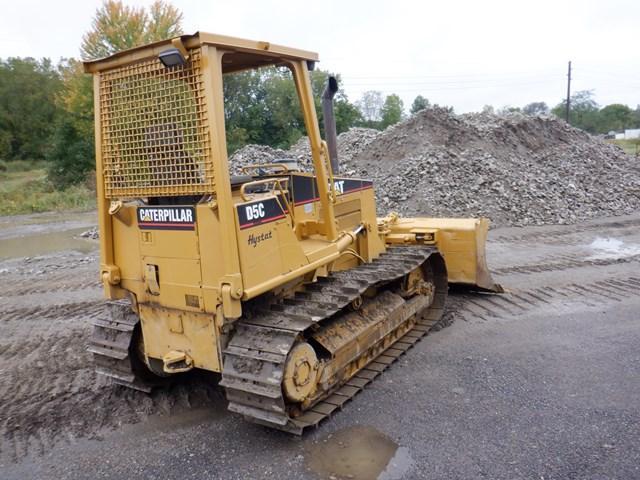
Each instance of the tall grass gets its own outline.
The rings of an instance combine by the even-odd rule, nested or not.
[[[39,162],[25,161],[19,161],[0,162],[0,215],[10,215],[51,211],[78,210],[88,210],[95,207],[95,192],[85,184],[79,184],[58,191],[47,179],[45,165]]]
[[[626,140],[610,140],[610,142],[621,147],[627,154],[632,155],[640,155],[640,139]]]

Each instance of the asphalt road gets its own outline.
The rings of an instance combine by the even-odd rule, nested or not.
[[[86,435],[63,434],[49,446],[30,449],[0,464],[0,477],[8,479],[39,478],[193,478],[256,479],[260,478],[359,479],[525,478],[548,479],[631,479],[640,477],[640,215],[573,226],[493,230],[488,258],[498,279],[510,292],[501,296],[452,293],[450,307],[451,325],[425,338],[336,415],[300,438],[248,424],[226,411],[223,396],[214,393],[205,405],[180,395],[181,407],[157,411],[139,423],[114,425]],[[85,406],[77,403],[75,414],[82,418]],[[87,416],[94,411],[86,405]]]

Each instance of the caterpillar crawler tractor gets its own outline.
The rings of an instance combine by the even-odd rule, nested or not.
[[[295,433],[316,424],[340,407],[435,325],[443,315],[449,282],[491,291],[498,291],[485,265],[486,219],[448,219],[377,217],[372,181],[339,176],[335,145],[331,100],[338,84],[330,77],[324,99],[326,130],[330,148],[320,136],[309,75],[318,57],[313,53],[271,44],[203,33],[197,33],[125,51],[84,65],[94,78],[98,210],[101,254],[100,273],[110,314],[96,323],[89,349],[94,355],[97,371],[125,386],[146,391],[174,376],[195,368],[220,373],[230,409],[255,422]],[[231,176],[227,157],[223,87],[225,75],[266,66],[286,67],[291,71],[310,144],[314,172],[302,172],[285,163],[248,166],[242,176]]]

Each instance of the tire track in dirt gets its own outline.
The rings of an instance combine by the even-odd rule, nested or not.
[[[590,307],[596,307],[605,303],[620,302],[633,297],[640,297],[640,277],[628,276],[630,277],[601,280],[584,283],[570,283],[565,285],[540,287],[527,290],[516,290],[497,295],[493,294],[484,294],[452,292],[450,302],[461,320],[474,320],[488,321],[492,319],[501,319],[516,318],[520,314],[524,314],[541,308],[545,306],[567,304],[578,301]]]
[[[90,288],[100,288],[101,284],[96,278],[96,272],[92,271],[85,274],[77,274],[69,275],[69,272],[61,272],[51,275],[41,277],[13,278],[9,277],[0,287],[0,297],[18,296],[30,294],[55,293],[65,292]]]
[[[91,328],[89,320],[78,317],[75,309],[76,319],[69,328],[54,329],[50,334],[32,336],[8,345],[0,352],[0,363],[4,377],[0,389],[0,404],[4,405],[0,412],[0,458],[14,462],[32,452],[43,454],[56,442],[81,436],[93,439],[103,429],[117,426],[123,423],[137,423],[152,415],[168,415],[193,408],[216,405],[223,409],[224,400],[221,392],[215,388],[216,382],[211,376],[199,373],[189,376],[164,389],[155,391],[150,395],[109,384],[107,380],[95,374],[92,356],[86,350]],[[55,310],[66,319],[69,309]]]
[[[0,388],[0,403],[5,406],[0,412],[0,458],[16,461],[32,452],[44,454],[57,442],[80,437],[95,438],[102,429],[114,427],[123,423],[137,423],[152,415],[169,415],[196,407],[218,405],[221,409],[224,402],[221,392],[215,388],[215,380],[196,375],[165,389],[156,390],[150,395],[111,385],[94,373],[92,359],[86,348],[90,332],[90,317],[99,318],[103,311],[101,301],[89,301],[42,307],[7,309],[15,321],[34,323],[34,333],[0,346],[0,358],[4,379]],[[592,306],[640,295],[640,278],[635,276],[575,284],[534,288],[527,291],[515,291],[500,295],[473,294],[452,292],[449,311],[443,322],[443,327],[457,319],[472,320],[510,319],[545,306],[578,300]],[[50,321],[67,323],[66,327],[45,328]]]
[[[0,309],[0,323],[15,321],[25,321],[38,322],[43,320],[68,319],[81,315],[89,320],[101,314],[105,303],[101,300],[91,300],[93,301],[74,302],[55,305],[42,305],[30,307],[11,307],[4,309]]]
[[[0,387],[0,403],[5,406],[0,412],[0,457],[14,462],[31,453],[44,454],[56,443],[79,437],[95,438],[102,429],[114,427],[123,423],[137,423],[152,415],[169,415],[196,407],[218,405],[221,409],[224,402],[211,377],[194,376],[181,383],[154,392],[150,395],[111,385],[94,373],[91,355],[85,351],[91,326],[88,317],[99,311],[100,302],[84,302],[73,304],[54,306],[42,317],[42,308],[26,309],[13,309],[14,317],[37,314],[39,319],[63,320],[70,323],[69,329],[55,329],[46,335],[30,336],[19,342],[3,346],[0,352],[0,361],[5,379]],[[443,324],[451,323],[456,318],[467,320],[513,318],[542,306],[579,299],[594,305],[640,295],[640,277],[628,277],[556,287],[542,287],[526,291],[516,291],[502,295],[452,294],[450,310]]]
[[[640,262],[640,254],[626,257],[606,258],[587,258],[577,255],[567,255],[556,257],[557,261],[547,261],[543,263],[525,264],[492,269],[492,273],[497,275],[518,274],[528,274],[545,272],[562,270],[592,266],[604,266],[627,263]]]
[[[72,254],[59,257],[11,260],[0,263],[5,279],[0,287],[0,326],[4,335],[0,338],[0,406],[0,461],[17,461],[30,453],[45,454],[55,443],[71,441],[78,437],[96,438],[101,431],[126,423],[137,423],[153,415],[169,415],[192,408],[216,405],[219,410],[224,410],[224,399],[210,375],[193,374],[166,388],[149,395],[112,385],[105,379],[96,375],[92,357],[86,350],[93,322],[105,313],[104,303],[99,294],[94,257],[77,257]]]
[[[498,233],[490,236],[490,241],[504,243],[527,243],[532,242],[571,245],[578,244],[585,241],[582,239],[577,239],[567,242],[562,240],[566,237],[574,236],[578,234],[592,232],[605,232],[608,237],[616,234],[615,230],[630,230],[640,228],[640,219],[633,218],[631,219],[581,225],[570,225],[553,228],[540,227],[541,231],[533,231],[520,235],[514,235],[507,233],[502,234]]]

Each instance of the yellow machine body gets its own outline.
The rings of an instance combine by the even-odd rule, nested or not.
[[[450,281],[496,292],[486,265],[485,250],[488,222],[484,219],[401,218],[394,214],[378,219],[372,181],[333,176],[326,144],[320,135],[309,78],[309,66],[318,59],[316,54],[277,45],[203,33],[198,33],[122,52],[108,58],[85,63],[85,70],[94,75],[98,212],[100,236],[100,274],[108,300],[129,299],[139,324],[127,314],[102,326],[106,333],[94,343],[94,352],[106,360],[126,358],[117,338],[109,340],[108,325],[119,331],[141,329],[141,338],[135,346],[157,374],[171,374],[195,368],[221,372],[226,350],[238,319],[242,319],[247,305],[264,297],[285,299],[321,278],[373,262],[393,246],[421,245],[434,247],[444,258]],[[295,83],[309,139],[314,173],[295,172],[280,164],[263,166],[268,171],[240,181],[230,176],[225,139],[223,90],[224,74],[271,65],[288,67]],[[312,369],[307,347],[297,346],[285,372],[294,371],[284,382],[289,397],[312,397],[314,389],[304,387]],[[386,335],[379,325],[362,325],[358,335]],[[338,371],[351,377],[360,367],[356,361]],[[338,370],[327,368],[313,376],[314,380],[336,375]],[[110,373],[115,380],[134,385],[129,374]],[[384,323],[389,330],[407,319],[396,313],[394,323]],[[344,345],[335,351],[350,352],[350,345]],[[313,340],[320,344],[330,331]]]

